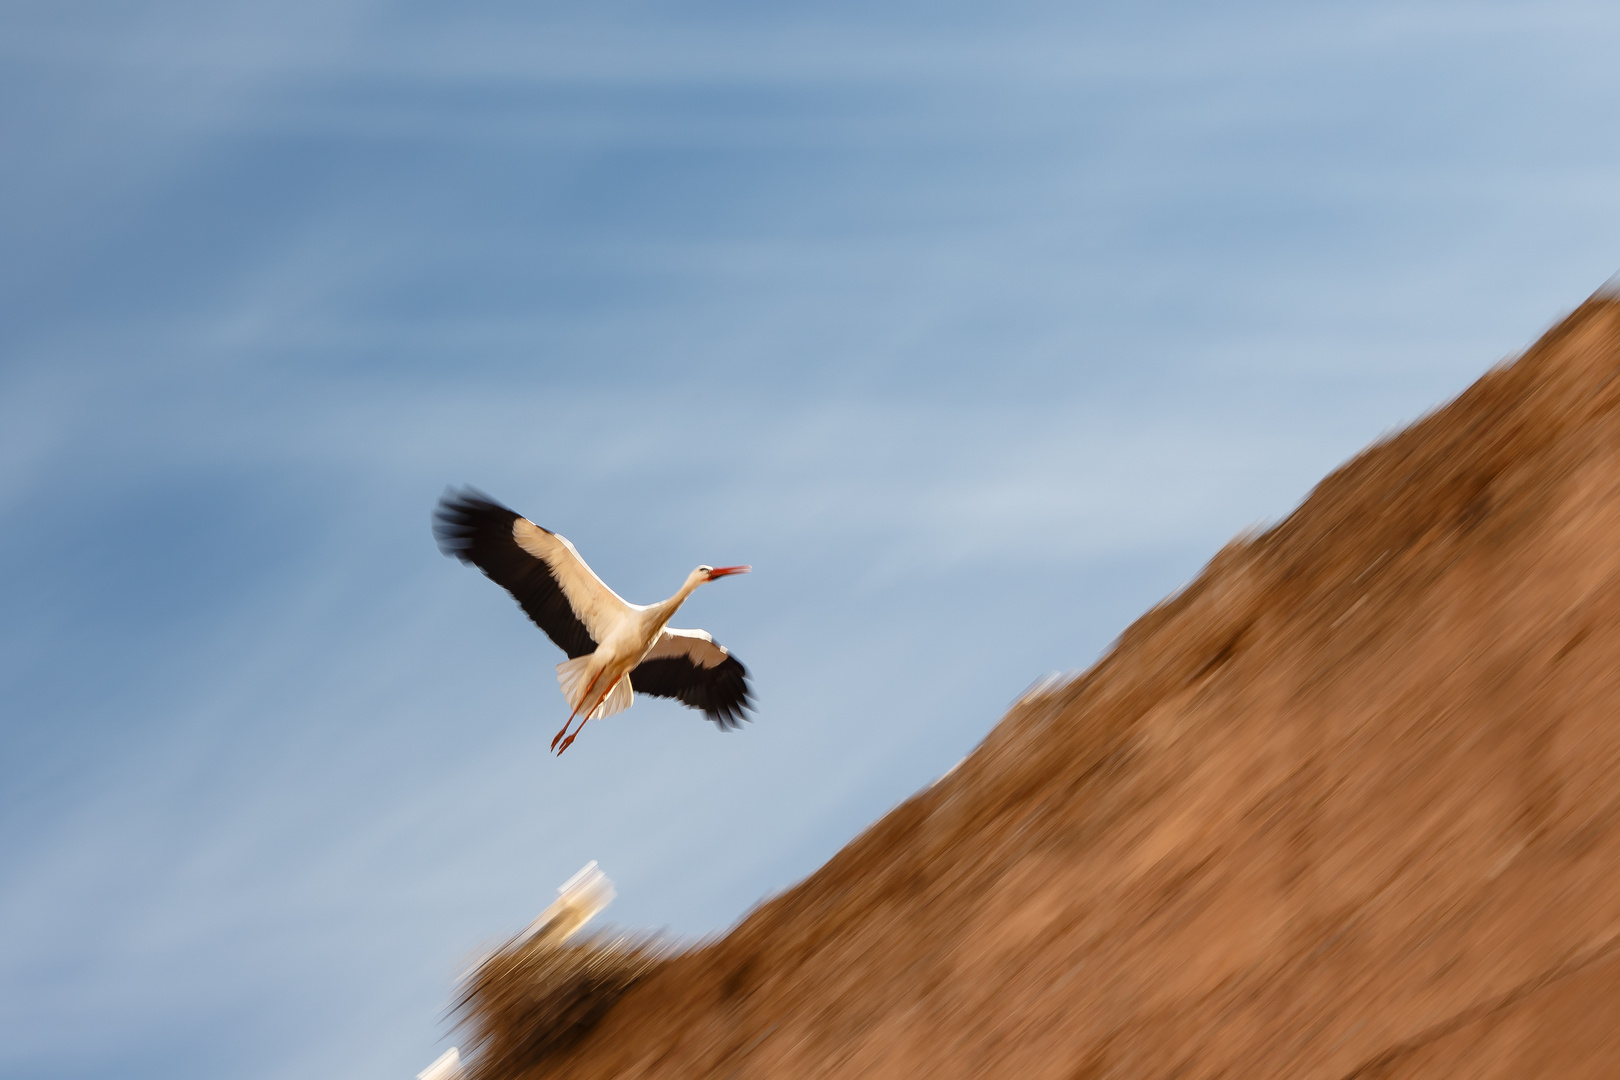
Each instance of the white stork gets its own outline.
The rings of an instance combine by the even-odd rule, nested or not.
[[[632,706],[635,691],[679,700],[702,711],[723,730],[739,726],[751,704],[744,666],[705,631],[669,628],[666,624],[696,587],[720,577],[750,571],[750,566],[696,567],[672,598],[646,607],[626,602],[601,581],[567,539],[537,525],[471,488],[458,492],[449,489],[437,505],[433,531],[442,552],[475,566],[513,595],[521,607],[569,658],[555,666],[563,693],[573,711],[550,745],[559,754],[566,750],[589,719],[613,715]],[[575,716],[584,714],[577,730],[563,738]]]

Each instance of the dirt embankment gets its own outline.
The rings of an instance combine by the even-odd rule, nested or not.
[[[1296,513],[1265,534],[1232,542],[1182,594],[1151,610],[1081,679],[1020,703],[953,774],[894,810],[798,887],[760,907],[724,939],[667,963],[635,986],[574,1048],[530,1075],[575,1078],[701,1077],[1346,1078],[1355,1077],[1620,1077],[1620,299],[1592,298],[1515,363],[1492,371],[1448,407],[1368,450],[1327,478]]]

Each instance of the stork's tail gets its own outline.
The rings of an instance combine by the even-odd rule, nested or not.
[[[588,654],[556,664],[557,677],[563,694],[568,703],[576,712],[584,707],[583,697],[590,682],[588,671],[592,657]]]
[[[581,712],[604,694],[601,685],[593,685],[589,671],[591,656],[587,655],[565,661],[555,666],[563,694],[571,709]],[[585,719],[597,719],[619,713],[630,707],[635,697],[630,678],[628,674],[621,677],[601,702]]]

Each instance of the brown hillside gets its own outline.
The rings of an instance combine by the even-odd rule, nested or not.
[[[1492,371],[1449,406],[1353,459],[1275,529],[1230,543],[1186,590],[1148,613],[1083,678],[1020,702],[958,770],[889,814],[803,883],[758,909],[725,938],[667,963],[636,985],[572,1051],[527,1075],[576,1078],[698,1077],[1343,1078],[1353,1077],[1620,1077],[1620,379],[1620,298],[1595,296],[1514,363]]]

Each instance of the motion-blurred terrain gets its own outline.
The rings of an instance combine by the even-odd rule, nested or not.
[[[1004,1077],[1097,1080],[1106,1077],[1614,1077],[1620,1066],[1620,297],[1596,295],[1515,362],[1491,371],[1452,404],[1365,452],[1327,478],[1292,516],[1263,534],[1234,540],[1184,591],[1143,616],[1089,673],[1024,698],[960,767],[886,816],[802,884],[761,906],[724,938],[655,965],[573,1046],[502,1077]]]

